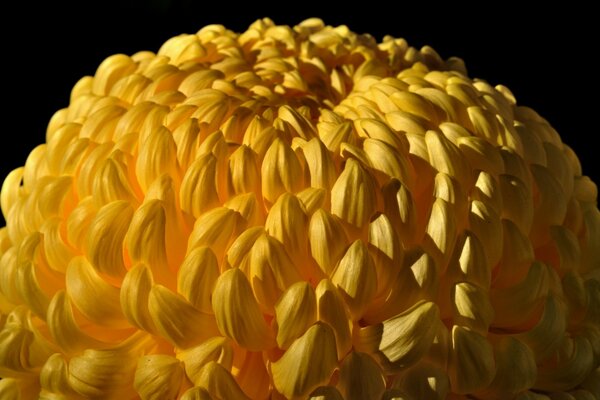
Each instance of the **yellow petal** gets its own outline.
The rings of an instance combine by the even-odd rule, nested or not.
[[[340,372],[340,376],[338,384],[341,393],[346,400],[375,399],[381,398],[385,389],[385,381],[380,368],[372,357],[364,353],[356,352],[350,352],[342,362]]]
[[[58,396],[73,397],[77,396],[76,392],[71,388],[68,379],[69,373],[67,363],[63,356],[58,353],[54,353],[45,363],[40,373],[40,382],[42,390],[40,394],[40,399],[46,399],[61,398]]]
[[[140,336],[134,336],[117,348],[102,350],[88,349],[70,360],[68,369],[69,373],[68,379],[71,387],[82,396],[86,398],[133,398],[136,394],[132,385],[138,357],[141,351],[147,350],[147,338]]]
[[[143,263],[149,266],[155,279],[160,283],[166,283],[173,280],[169,271],[166,246],[166,214],[163,206],[161,200],[150,200],[135,211],[124,240],[125,246],[131,259],[135,263]]]
[[[475,284],[464,282],[455,284],[452,295],[453,314],[453,322],[469,328],[476,332],[485,335],[490,325],[494,318],[494,310],[490,302],[488,292]]]
[[[302,336],[295,341],[279,360],[271,364],[271,371],[275,388],[282,394],[290,399],[297,399],[306,397],[312,390],[328,381],[337,363],[337,356],[335,338],[333,331],[327,324],[317,322]]]
[[[245,273],[249,273],[247,264],[249,263],[249,256],[253,246],[256,241],[261,235],[265,234],[264,228],[261,226],[257,226],[246,229],[239,235],[227,250],[226,258],[228,265],[232,268],[241,268]]]
[[[482,138],[474,136],[464,136],[457,139],[458,146],[462,153],[467,159],[472,169],[484,171],[497,175],[504,173],[504,162],[500,154],[495,147],[486,140]]]
[[[245,348],[255,351],[267,349],[273,345],[273,335],[265,321],[246,277],[241,270],[235,268],[224,272],[217,281],[213,294],[213,309],[219,330],[225,335],[231,338]]]
[[[48,329],[53,339],[60,347],[67,354],[80,352],[87,348],[100,348],[105,346],[105,344],[89,336],[81,330],[75,319],[70,297],[62,290],[56,293],[49,305],[47,313],[47,319]]]
[[[90,226],[86,249],[86,255],[89,261],[99,273],[108,275],[113,278],[122,279],[126,272],[123,256],[123,241],[133,215],[133,209],[127,201],[121,200],[107,204],[99,210]]]
[[[340,290],[343,297],[349,308],[353,319],[358,320],[375,295],[377,288],[377,274],[374,262],[368,251],[366,244],[362,240],[358,240],[352,243],[334,271],[332,275],[331,280]]]
[[[381,140],[369,138],[363,142],[363,147],[373,168],[380,171],[393,178],[397,179],[404,184],[410,187],[414,186],[414,169],[407,156],[387,143]]]
[[[306,282],[298,282],[288,288],[283,294],[275,306],[275,314],[278,327],[277,340],[278,347],[282,349],[287,349],[295,339],[299,337],[316,321],[317,315],[317,305],[314,291],[310,285]]]
[[[335,167],[332,156],[325,144],[319,138],[313,138],[301,147],[310,173],[310,186],[316,188],[330,189],[335,181],[336,174]]]
[[[517,327],[525,322],[538,315],[541,306],[544,304],[546,295],[550,289],[550,272],[547,266],[540,262],[534,262],[529,268],[527,275],[524,280],[506,289],[493,289],[490,293],[490,299],[495,311],[494,327],[506,328]],[[514,310],[520,310],[515,316]]]
[[[214,361],[224,366],[227,370],[231,370],[233,359],[233,350],[230,340],[219,336],[207,340],[197,346],[181,351],[177,352],[176,357],[184,363],[185,372],[187,376],[194,384],[198,384],[201,376],[202,368],[210,362]]]
[[[399,378],[394,382],[393,387],[399,389],[411,399],[422,399],[441,400],[446,399],[450,389],[450,382],[446,372],[427,362],[420,362],[401,374]]]
[[[273,315],[275,304],[285,289],[294,283],[302,280],[295,264],[287,253],[284,246],[277,240],[263,233],[255,242],[250,255],[249,278],[252,288],[257,299],[264,311]]]
[[[490,266],[495,266],[501,258],[503,241],[502,228],[502,223],[497,213],[489,206],[477,200],[473,200],[470,207],[469,220],[470,229],[477,238],[482,242],[484,250]]]
[[[503,243],[502,258],[495,272],[494,281],[494,287],[498,289],[507,288],[518,283],[524,279],[530,266],[534,259],[534,252],[530,240],[520,229],[515,223],[508,219],[502,220],[503,228]]]
[[[470,178],[470,171],[459,149],[442,134],[436,131],[430,130],[425,134],[425,140],[432,167],[438,171],[448,174],[464,184],[468,182]]]
[[[374,355],[382,366],[387,374],[412,365],[425,355],[431,346],[439,327],[434,323],[439,320],[439,313],[437,305],[431,302],[419,302],[408,310],[379,324],[366,327],[361,329],[358,334],[364,350]]]
[[[420,243],[426,227],[420,227],[417,218],[417,208],[413,197],[406,185],[402,185],[398,180],[392,180],[382,188],[385,209],[385,213],[392,223],[405,247],[410,247],[415,244]]]
[[[213,316],[199,311],[190,304],[181,296],[160,285],[155,285],[151,290],[149,295],[148,304],[149,312],[157,329],[160,334],[171,342],[176,347],[184,349],[190,347],[218,334],[217,326]]]
[[[114,201],[123,200],[130,202],[138,202],[135,193],[128,179],[126,165],[120,161],[112,157],[107,159],[103,162],[94,178],[93,185],[94,200],[99,207]]]
[[[178,292],[184,296],[192,305],[201,311],[207,313],[212,313],[211,296],[212,292],[220,272],[217,260],[213,252],[207,247],[197,247],[187,255],[178,272]]]
[[[477,390],[482,389],[489,385],[493,379],[496,372],[496,366],[492,348],[486,338],[475,332],[463,327],[455,325],[452,330],[452,343],[450,363],[448,370],[451,384],[452,392],[461,394],[464,393],[471,393]]]
[[[533,353],[525,344],[514,338],[507,336],[499,336],[493,339],[494,355],[497,368],[496,374],[491,384],[483,393],[486,398],[495,399],[501,399],[512,398],[518,393],[528,388],[532,387],[536,380],[537,370]]]
[[[177,148],[171,132],[167,129],[163,127],[154,131],[143,140],[140,143],[139,151],[136,163],[136,176],[141,187],[144,191],[151,185],[154,180],[164,173],[168,173],[172,176],[179,176],[177,161]]]
[[[438,197],[434,202],[431,210],[431,214],[427,223],[427,229],[426,238],[423,245],[432,255],[436,260],[441,269],[445,270],[453,250],[457,234],[456,235],[457,225],[456,216],[452,206],[446,201]]]
[[[330,275],[347,248],[349,243],[344,229],[341,223],[332,215],[323,209],[318,209],[312,216],[309,224],[308,233],[310,244],[311,254],[321,269],[325,274]]]
[[[369,249],[374,261],[375,266],[377,271],[378,293],[384,293],[394,280],[399,271],[398,266],[402,265],[404,255],[402,249],[400,242],[392,224],[385,214],[380,214],[377,218],[370,223],[368,239],[370,245]]]
[[[228,184],[230,185],[232,192],[236,194],[252,192],[257,195],[261,195],[261,181],[260,170],[258,164],[257,155],[249,146],[242,145],[233,152],[229,158],[228,163]]]
[[[537,374],[537,378],[533,388],[545,391],[566,391],[574,388],[586,378],[594,368],[594,358],[591,344],[587,338],[579,336],[574,338],[567,337],[563,338],[562,342],[557,352],[557,360],[556,364],[552,363],[540,366]]]
[[[7,175],[3,182],[1,190],[0,201],[1,206],[3,215],[6,221],[12,207],[19,197],[21,190],[21,181],[23,174],[25,168],[21,167],[13,170]]]
[[[245,395],[229,371],[222,366],[222,365],[212,361],[202,368],[197,379],[197,386],[203,388],[215,399],[230,399],[249,400],[249,398]]]
[[[154,354],[140,357],[137,364],[133,385],[141,399],[157,399],[176,399],[183,380],[184,372],[180,361],[171,356],[160,354]]]
[[[199,218],[195,222],[193,230],[188,240],[188,252],[197,247],[202,246],[206,246],[210,248],[216,256],[218,260],[222,259],[228,246],[245,228],[246,223],[238,212],[225,207],[219,207],[205,213]]]
[[[122,313],[121,309],[119,288],[112,285],[107,282],[97,273],[89,262],[84,257],[76,257],[69,264],[66,274],[66,282],[67,292],[75,305],[86,317],[95,323],[113,328],[122,328],[130,326]],[[102,302],[97,300],[102,298]]]
[[[120,301],[123,314],[131,324],[149,332],[155,332],[156,330],[148,308],[148,299],[154,283],[151,270],[145,264],[137,264],[130,269],[124,278],[121,286],[120,295]]]
[[[43,242],[44,250],[44,254],[50,268],[58,272],[65,273],[67,265],[74,256],[76,250],[69,246],[63,235],[64,222],[59,217],[53,217],[46,220],[46,222],[41,226],[40,231],[44,238]]]
[[[219,200],[216,185],[216,172],[217,160],[211,153],[200,156],[192,163],[187,170],[183,178],[180,191],[181,205],[181,209],[197,218],[204,212],[213,208],[219,204]]]
[[[350,158],[346,162],[345,168],[338,178],[333,187],[331,193],[331,212],[350,224],[360,228],[366,224],[375,210],[377,205],[376,190],[376,184],[372,176],[354,159]]]
[[[489,288],[491,281],[491,270],[481,242],[471,231],[465,231],[463,238],[457,241],[457,246],[455,251],[459,254],[457,264],[456,272],[460,280],[464,280],[478,285],[483,288]]]
[[[308,241],[306,233],[308,226],[308,220],[301,204],[297,197],[288,193],[283,193],[275,202],[269,211],[265,223],[265,229],[268,234],[281,242],[290,256],[299,262],[302,263],[306,257]]]
[[[318,319],[326,323],[332,328],[335,335],[337,348],[338,359],[342,359],[345,354],[349,351],[352,345],[351,326],[344,303],[337,289],[330,280],[324,279],[317,284],[316,294],[318,309]]]
[[[514,176],[506,174],[499,176],[500,190],[503,198],[502,201],[503,206],[502,215],[505,218],[510,220],[518,226],[523,233],[529,233],[532,227],[534,211],[533,200],[533,196],[530,188],[520,179]]]
[[[295,153],[282,139],[276,138],[267,151],[264,157],[261,168],[262,184],[262,193],[264,198],[270,203],[274,203],[281,194],[285,192],[296,193],[302,186],[302,168]]]

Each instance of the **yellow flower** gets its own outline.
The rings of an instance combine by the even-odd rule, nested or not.
[[[509,89],[468,78],[461,59],[442,60],[432,48],[412,49],[404,40],[385,36],[382,42],[312,18],[291,29],[264,18],[239,35],[217,25],[168,40],[157,53],[145,52],[107,57],[93,77],[83,77],[73,88],[69,107],[55,113],[48,126],[46,143],[34,148],[23,167],[10,172],[1,189],[1,208],[8,224],[0,232],[0,398],[5,399],[359,399],[600,399],[600,215],[595,184],[583,174],[576,156],[547,121],[527,107],[518,106]]]

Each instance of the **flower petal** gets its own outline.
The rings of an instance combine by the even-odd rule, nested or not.
[[[368,251],[366,244],[362,240],[358,240],[352,243],[334,271],[332,275],[331,280],[339,289],[350,310],[353,319],[358,320],[375,295],[377,288],[377,273],[374,262]]]
[[[177,291],[181,294],[196,308],[205,313],[212,313],[212,306],[211,302],[212,292],[220,272],[218,262],[213,252],[207,247],[195,247],[185,258],[178,272]]]
[[[184,349],[195,345],[211,337],[218,335],[217,325],[213,316],[202,312],[191,305],[181,296],[160,285],[155,285],[151,290],[149,295],[148,304],[149,312],[157,329],[160,334],[171,342],[176,347]]]
[[[341,363],[340,376],[338,384],[341,393],[346,400],[377,399],[381,398],[385,389],[385,381],[381,370],[373,358],[364,353],[356,352],[350,352]]]
[[[141,399],[176,399],[183,381],[184,372],[180,361],[170,356],[162,354],[153,354],[140,357],[137,364],[133,385]]]
[[[496,366],[492,347],[485,337],[467,328],[455,325],[452,330],[452,345],[450,362],[448,370],[453,393],[470,393],[484,388],[492,382],[496,372]]]
[[[195,384],[199,383],[200,374],[203,367],[213,361],[223,365],[227,370],[231,370],[233,359],[233,349],[229,340],[223,337],[218,336],[209,339],[194,347],[181,351],[177,352],[176,357],[183,362],[187,377]]]
[[[213,294],[213,309],[219,330],[225,335],[231,338],[245,348],[254,351],[267,349],[273,346],[273,334],[264,319],[247,278],[241,270],[234,268],[224,272],[217,281]]]
[[[302,336],[295,341],[279,360],[271,364],[271,368],[274,386],[280,393],[290,399],[296,399],[303,398],[318,386],[327,382],[330,378],[337,363],[337,356],[335,338],[333,331],[327,324],[318,321]]]
[[[278,347],[282,349],[287,349],[293,341],[302,335],[317,319],[317,305],[314,291],[310,285],[306,282],[297,282],[288,288],[282,295],[275,307],[275,314],[278,327],[277,340]]]

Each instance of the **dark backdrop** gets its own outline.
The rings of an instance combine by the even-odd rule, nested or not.
[[[286,1],[274,6],[249,1],[240,6],[231,1],[153,0],[147,2],[127,0],[123,1],[83,2],[71,5],[55,3],[41,7],[32,2],[20,1],[18,6],[2,6],[0,27],[2,35],[1,72],[2,108],[0,154],[0,182],[11,169],[23,164],[30,150],[43,141],[47,122],[55,111],[68,105],[68,96],[73,85],[81,76],[92,75],[103,58],[116,53],[131,54],[139,50],[157,50],[165,40],[179,33],[191,33],[210,23],[220,23],[236,31],[242,31],[257,18],[269,16],[278,24],[295,24],[308,17],[319,16],[332,25],[347,24],[353,31],[372,33],[379,41],[386,34],[406,38],[412,46],[432,45],[442,57],[459,56],[465,60],[470,76],[483,78],[493,84],[504,84],[512,90],[520,104],[532,107],[553,124],[567,144],[574,148],[583,165],[584,174],[590,175],[595,182],[600,182],[596,140],[599,113],[597,96],[599,84],[595,59],[598,48],[592,37],[598,37],[598,29],[591,10],[572,5],[548,6],[527,10],[523,6],[502,2],[480,2],[478,7],[451,3],[440,5],[427,1],[384,3],[366,0],[361,7],[327,2]],[[323,10],[325,4],[335,10]]]

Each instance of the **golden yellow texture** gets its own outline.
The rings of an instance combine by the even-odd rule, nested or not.
[[[32,150],[24,166],[11,172],[2,185],[1,206],[8,225],[0,230],[0,399],[318,399],[375,400],[466,399],[600,399],[600,221],[596,185],[583,174],[577,157],[544,118],[517,103],[508,88],[469,78],[461,59],[443,60],[430,46],[417,50],[401,39],[385,37],[382,42],[312,18],[292,28],[263,19],[239,35],[217,24],[168,40],[159,51],[111,56],[74,86],[69,106],[55,113],[48,126],[46,142]]]

